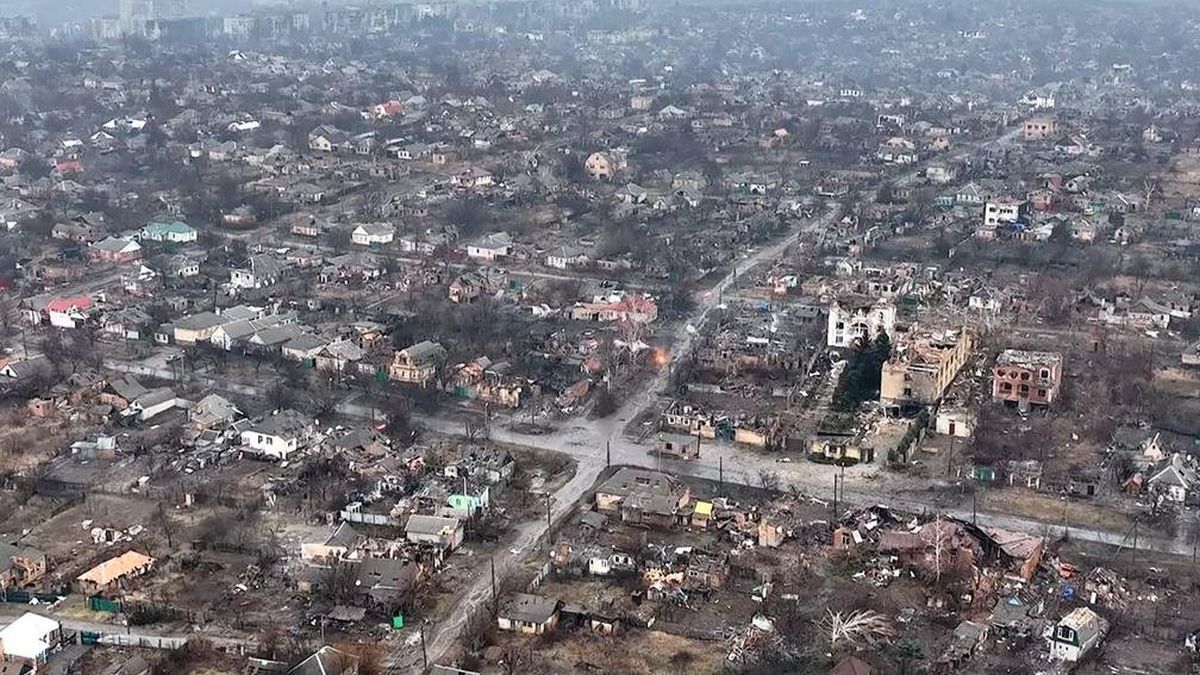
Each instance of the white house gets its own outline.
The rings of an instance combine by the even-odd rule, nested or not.
[[[396,229],[393,225],[386,223],[366,223],[356,226],[351,235],[352,243],[362,246],[381,246],[389,244],[394,240]]]
[[[406,537],[409,542],[431,546],[439,549],[452,551],[462,543],[464,534],[464,526],[458,518],[414,514],[410,516],[405,528]]]
[[[585,159],[584,168],[588,176],[594,180],[610,180],[620,171],[627,167],[627,161],[623,153],[608,151],[594,152]]]
[[[261,289],[275,284],[284,276],[285,266],[270,255],[261,254],[251,256],[248,261],[246,267],[232,269],[230,275],[230,285],[236,289]]]
[[[1074,610],[1058,622],[1048,638],[1052,658],[1063,661],[1078,662],[1100,642],[1108,631],[1109,623],[1088,607],[1081,607]]]
[[[900,137],[893,137],[881,144],[877,151],[877,157],[880,161],[891,164],[899,164],[904,165],[917,163],[919,156],[914,142],[908,139]]]
[[[300,446],[312,433],[312,424],[310,420],[294,410],[282,410],[252,425],[241,433],[241,441],[243,445],[262,455],[278,459],[286,459],[293,453],[298,450]]]
[[[990,226],[1014,223],[1020,221],[1025,213],[1027,202],[1007,199],[986,202],[984,216],[984,224]]]
[[[181,404],[182,400],[178,398],[172,389],[164,387],[151,390],[134,399],[125,413],[130,415],[137,414],[139,421],[146,421]]]
[[[495,181],[492,173],[484,169],[473,167],[468,167],[451,177],[451,182],[453,186],[464,188],[478,188],[489,187],[493,185]]]
[[[935,431],[940,434],[962,438],[967,438],[972,435],[976,422],[976,416],[971,412],[963,408],[940,408],[935,419]]]
[[[874,340],[881,332],[893,337],[895,328],[896,312],[895,304],[882,299],[873,303],[843,304],[835,300],[830,307],[827,329],[827,345],[831,347],[850,347],[860,340]]]
[[[931,184],[936,184],[943,185],[949,183],[954,179],[955,173],[951,168],[943,165],[929,165],[925,171],[925,178]]]
[[[171,222],[151,222],[142,227],[139,233],[139,238],[144,241],[149,241],[173,243],[189,243],[197,241],[198,233],[196,229],[180,221]]]
[[[31,612],[27,612],[0,631],[0,651],[3,655],[3,661],[21,663],[26,665],[36,673],[40,664],[44,664],[64,639],[61,623],[51,618]]]
[[[1181,455],[1177,453],[1172,456],[1167,466],[1150,478],[1148,484],[1151,488],[1160,492],[1166,500],[1176,503],[1182,504],[1188,500],[1189,493],[1199,485],[1197,474],[1196,470],[1185,462]]]
[[[469,258],[480,260],[491,261],[511,255],[513,247],[512,238],[505,232],[499,232],[487,236],[475,243],[467,246],[467,254]]]
[[[586,253],[581,249],[570,246],[561,246],[550,251],[546,254],[545,261],[546,266],[557,269],[566,269],[573,267],[587,264],[589,259]]]

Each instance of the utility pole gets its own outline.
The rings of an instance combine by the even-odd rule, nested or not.
[[[844,490],[845,480],[845,464],[842,464],[841,467],[839,483],[840,485],[840,497],[839,501],[844,504],[845,502]]]
[[[955,439],[954,435],[950,435],[950,443],[948,455],[947,468],[947,477],[951,476],[952,470],[952,466],[954,451],[954,447]]]
[[[606,442],[606,467],[611,466],[611,440]]]
[[[833,503],[833,513],[832,520],[836,523],[838,511],[838,491],[839,477],[836,473],[834,476]]]
[[[546,495],[546,515],[548,531],[552,527],[551,510],[551,496],[548,492]]]
[[[977,496],[974,491],[972,494],[972,524],[975,525],[977,524]]]
[[[425,638],[425,627],[423,622],[420,627],[420,634],[423,663],[423,667],[427,669],[429,665]]]
[[[723,456],[719,456],[719,485],[723,490]]]
[[[1137,559],[1138,541],[1138,531],[1139,521],[1135,518],[1133,528],[1133,542],[1132,547],[1133,553],[1132,552],[1134,564]]]

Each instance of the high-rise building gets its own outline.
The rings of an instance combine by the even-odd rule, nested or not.
[[[120,0],[119,7],[119,15],[122,26],[127,33],[144,34],[150,22],[185,18],[189,16],[190,8],[190,0]]]

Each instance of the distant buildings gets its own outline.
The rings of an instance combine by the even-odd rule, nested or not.
[[[585,172],[592,180],[612,180],[617,173],[626,168],[627,162],[623,154],[611,151],[594,152],[586,158],[584,165]]]
[[[1027,201],[1010,199],[1000,199],[986,202],[984,212],[984,226],[995,226],[1020,222],[1028,216],[1029,205]]]
[[[1056,121],[1050,118],[1038,117],[1025,121],[1023,127],[1023,137],[1025,141],[1038,141],[1049,140],[1055,137],[1058,132],[1058,126]]]

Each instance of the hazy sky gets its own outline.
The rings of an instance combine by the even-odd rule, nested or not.
[[[35,17],[41,23],[50,26],[69,21],[79,22],[88,17],[106,14],[117,14],[118,0],[0,0],[0,15],[26,15]],[[193,6],[205,13],[244,9],[257,5],[280,4],[273,2],[265,2],[253,0],[191,0]]]

